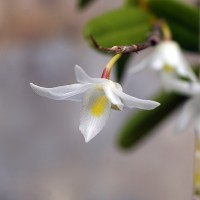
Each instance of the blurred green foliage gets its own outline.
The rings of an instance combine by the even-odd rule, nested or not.
[[[141,1],[137,0],[126,0],[125,3],[126,6],[131,6],[135,7],[135,5],[139,6],[156,17],[159,18],[164,19],[168,24],[172,32],[173,38],[175,40],[181,45],[181,47],[188,51],[196,52],[199,51],[199,24],[200,26],[199,19],[200,21],[199,14],[200,10],[196,7],[192,5],[186,4],[186,3],[182,1],[172,0],[145,0]]]
[[[155,101],[160,102],[161,105],[155,109],[154,110],[146,111],[141,110],[129,117],[126,121],[120,132],[118,140],[118,145],[124,149],[127,149],[134,146],[139,142],[145,137],[150,135],[153,128],[155,128],[157,125],[159,123],[166,117],[174,111],[174,109],[187,99],[185,96],[175,94],[171,93],[168,93],[161,91],[155,96],[150,98],[150,99],[154,99]]]
[[[173,21],[167,20],[168,23],[172,32],[173,38],[176,41],[181,45],[181,47],[188,51],[195,52],[199,52],[199,37],[198,32],[195,32],[190,29],[178,24]]]
[[[160,0],[147,0],[148,6],[151,11],[158,17],[160,17],[177,23],[178,24],[190,29],[195,32],[198,32],[199,25],[198,22],[199,18],[198,17],[198,12],[199,14],[198,8],[191,5],[187,4],[182,1],[172,0],[167,0],[162,1]]]
[[[199,44],[198,40],[199,36],[199,12],[198,8],[191,5],[186,4],[186,3],[174,0],[163,1],[157,0],[147,0],[148,4],[149,10],[159,18],[163,18],[168,24],[172,32],[173,38],[175,40],[186,50],[188,51],[197,52],[198,50]]]
[[[127,45],[136,43],[141,42],[145,40],[147,35],[150,30],[151,25],[150,22],[150,16],[148,13],[141,9],[137,7],[132,7],[124,8],[124,7],[119,9],[113,10],[102,15],[94,18],[87,23],[84,28],[84,35],[87,39],[92,34],[100,45],[102,46],[109,47],[117,45]]]

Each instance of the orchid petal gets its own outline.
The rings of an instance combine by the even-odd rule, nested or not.
[[[163,67],[164,63],[161,57],[157,55],[155,55],[152,57],[152,61],[150,61],[150,64],[149,64],[151,68],[157,71],[160,71]]]
[[[186,129],[186,128],[190,123],[191,122],[196,118],[197,110],[197,106],[196,108],[197,103],[197,99],[196,98],[194,99],[188,100],[185,104],[182,111],[180,116],[178,120],[177,127],[177,131],[180,132],[181,132]]]
[[[175,62],[176,63],[179,62],[181,51],[180,47],[179,46],[176,42],[172,41],[165,41],[161,43],[160,44],[158,48],[158,51],[160,51],[160,56],[162,56],[163,62],[164,62],[168,65],[169,65],[173,66]]]
[[[171,41],[165,41],[167,42],[163,42],[160,47],[161,52],[161,56],[165,65],[173,66],[179,75],[184,76],[189,78],[193,81],[197,81],[197,79],[189,64],[183,55],[180,47],[177,42]]]
[[[92,81],[92,78],[89,76],[88,75],[80,66],[76,65],[75,68],[75,73],[77,82],[84,83],[88,83]]]
[[[192,83],[178,79],[170,74],[166,73],[162,72],[164,73],[161,73],[161,80],[163,85],[166,90],[173,91],[186,95],[191,96],[195,95],[200,94],[200,83],[196,82],[192,82]]]
[[[105,93],[107,97],[113,105],[115,105],[121,110],[123,110],[123,104],[120,98],[112,91],[111,87],[105,86],[104,85],[102,86]]]
[[[111,107],[111,103],[110,102],[107,98],[102,90],[99,90],[95,88],[91,88],[85,95],[83,99],[83,104],[80,121],[80,125],[79,128],[85,139],[85,142],[88,142],[93,138],[102,130],[106,123],[109,117]]]
[[[106,79],[98,78],[93,78],[88,75],[80,66],[76,65],[75,68],[75,73],[77,82],[82,83],[103,83],[107,81]]]
[[[150,110],[155,108],[161,104],[159,103],[154,101],[148,100],[144,100],[137,98],[134,97],[126,94],[121,91],[117,90],[115,90],[115,92],[122,100],[122,101],[126,107],[131,108],[138,108],[146,110]]]
[[[56,100],[68,100],[77,101],[81,101],[82,99],[83,94],[90,88],[92,87],[92,84],[74,84],[70,85],[62,86],[51,88],[46,88],[38,86],[32,83],[30,83],[31,88],[39,95],[45,97]]]
[[[195,74],[191,68],[188,62],[182,54],[180,52],[179,56],[179,60],[178,60],[176,68],[177,68],[177,72],[181,75],[187,77],[191,80],[193,81],[197,81],[198,80]]]
[[[145,58],[140,62],[133,67],[131,68],[130,69],[128,72],[129,75],[132,75],[139,72],[140,71],[141,71],[147,67],[148,67],[148,65],[150,61],[152,56],[151,55]]]
[[[179,60],[177,54],[179,53],[179,49],[177,49],[177,45],[175,42],[171,41],[164,41],[159,44],[158,45],[153,53],[153,58],[151,63],[150,64],[151,67],[155,70],[162,70],[165,66],[169,66],[173,69],[176,69],[176,64]]]

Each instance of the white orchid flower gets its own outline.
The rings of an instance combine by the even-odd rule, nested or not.
[[[185,130],[190,124],[191,123],[195,123],[195,142],[194,169],[194,185],[193,183],[194,189],[194,194],[199,194],[200,190],[200,82],[192,82],[192,83],[175,78],[177,77],[169,76],[164,76],[163,79],[163,83],[166,89],[169,90],[177,92],[188,96],[189,98],[184,105],[179,118],[178,119],[177,127],[176,127],[178,132],[181,132]]]
[[[157,45],[152,53],[137,65],[131,68],[128,74],[133,74],[147,67],[149,67],[157,71],[172,72],[172,71],[181,76],[187,77],[188,78],[193,81],[197,80],[195,75],[190,67],[189,63],[187,61],[183,55],[181,51],[180,46],[174,41],[170,40],[166,40],[161,42]]]
[[[88,76],[82,68],[76,65],[75,70],[76,78],[78,83],[70,85],[62,86],[51,88],[46,88],[35,85],[31,82],[30,85],[35,92],[39,95],[45,97],[56,100],[70,100],[80,102],[82,102],[82,108],[80,120],[80,124],[79,128],[85,139],[85,142],[88,142],[100,132],[103,128],[108,120],[111,108],[121,110],[125,107],[130,108],[138,108],[148,110],[154,109],[155,107],[159,106],[159,103],[154,101],[148,100],[144,100],[133,97],[128,95],[123,92],[120,84],[109,80],[110,69],[106,68],[105,69],[102,75],[102,78],[92,78]]]
[[[179,132],[184,130],[189,126],[190,122],[195,122],[196,126],[195,127],[196,132],[200,135],[200,82],[192,82],[184,81],[172,76],[166,76],[166,75],[162,77],[162,82],[166,90],[170,91],[174,91],[178,93],[183,94],[191,98],[188,99],[190,100],[187,100],[184,106],[181,114],[178,120],[177,127],[177,129]]]

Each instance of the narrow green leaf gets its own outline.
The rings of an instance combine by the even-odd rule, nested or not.
[[[175,110],[174,109],[187,99],[187,97],[180,95],[179,95],[172,93],[166,93],[162,91],[160,91],[154,98],[150,98],[161,103],[161,105],[155,109],[154,110],[146,111],[139,111],[128,118],[123,127],[120,133],[118,138],[118,142],[119,146],[123,149],[128,149],[135,146],[137,144],[143,140],[141,139],[143,139],[148,136],[152,133],[152,129],[156,127],[161,121],[171,113]]]

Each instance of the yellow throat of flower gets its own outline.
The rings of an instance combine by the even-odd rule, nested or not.
[[[99,117],[103,115],[105,111],[106,107],[108,103],[108,100],[106,96],[104,95],[97,97],[97,99],[94,99],[96,100],[92,103],[91,110],[91,114],[96,117]]]
[[[171,65],[165,64],[163,68],[164,71],[167,72],[173,72],[174,70],[174,69]]]

